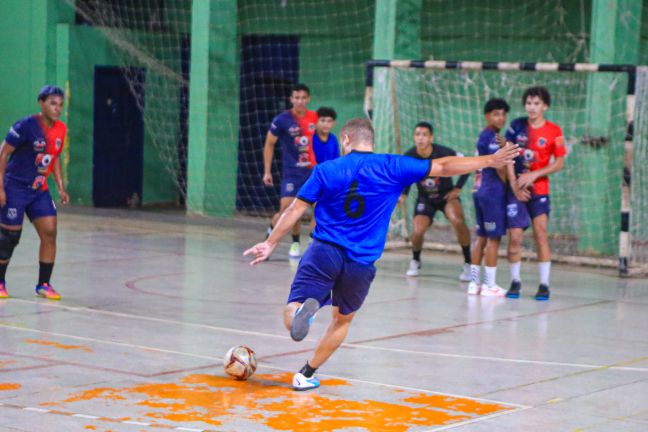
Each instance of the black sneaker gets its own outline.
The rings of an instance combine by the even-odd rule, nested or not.
[[[535,299],[539,301],[544,301],[549,300],[550,296],[550,293],[549,286],[543,284],[539,284],[538,290],[535,296]]]
[[[506,294],[506,297],[509,298],[516,299],[520,297],[521,285],[521,281],[515,280],[514,279],[511,283],[510,287]]]

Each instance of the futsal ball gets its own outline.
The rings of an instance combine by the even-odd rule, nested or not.
[[[254,374],[257,367],[257,363],[254,351],[246,346],[235,346],[228,350],[224,357],[224,369],[227,374],[238,380],[245,380]]]

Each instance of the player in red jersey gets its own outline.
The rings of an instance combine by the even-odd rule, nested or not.
[[[516,160],[515,167],[509,168],[509,179],[517,179],[511,182],[507,206],[507,221],[510,239],[508,251],[512,282],[506,296],[510,298],[519,298],[521,287],[520,269],[521,259],[521,245],[524,231],[528,226],[531,219],[536,247],[540,278],[540,285],[535,296],[536,300],[548,300],[550,296],[549,281],[551,262],[551,253],[547,235],[548,216],[550,212],[549,183],[548,175],[561,170],[564,166],[564,159],[567,153],[561,128],[557,125],[547,120],[544,115],[551,103],[551,95],[545,87],[529,87],[524,93],[522,99],[528,117],[518,118],[512,122],[506,134],[506,139],[520,145],[520,155]]]
[[[53,173],[62,203],[67,204],[69,199],[64,186],[59,156],[62,150],[67,130],[65,124],[59,120],[63,108],[64,94],[61,88],[53,86],[44,86],[39,93],[38,102],[42,112],[23,118],[12,125],[0,148],[0,298],[8,298],[5,279],[6,271],[14,249],[20,238],[25,213],[34,226],[40,238],[38,282],[35,289],[36,295],[53,300],[59,300],[60,296],[50,284],[50,280],[56,255],[57,211],[48,189],[47,180],[48,174]]]

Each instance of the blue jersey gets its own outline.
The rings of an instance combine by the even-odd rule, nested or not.
[[[505,186],[497,173],[496,168],[484,168],[478,172],[473,188],[473,192],[475,196],[497,195],[503,197],[505,190]],[[477,141],[477,154],[480,156],[495,154],[500,148],[496,138],[496,133],[492,128],[487,127],[480,134]]]
[[[309,179],[300,190],[297,197],[308,203],[317,203],[315,210],[316,227],[312,235],[315,239],[338,245],[345,249],[349,259],[366,264],[370,264],[379,259],[383,252],[391,216],[403,188],[424,178],[428,175],[432,164],[432,160],[421,160],[405,156],[369,153],[353,151],[348,155],[315,167]]]
[[[314,158],[312,154],[312,137],[314,133],[317,120],[317,114],[313,111],[306,111],[305,115],[301,117],[296,117],[290,109],[276,116],[273,120],[269,131],[273,135],[277,137],[282,149],[282,173],[284,177],[295,177],[302,178],[309,173],[314,164]]]
[[[335,159],[339,157],[340,153],[338,141],[336,137],[333,133],[330,133],[326,142],[322,142],[319,136],[315,133],[313,137],[313,151],[315,155],[316,161],[319,164],[329,160]]]
[[[505,135],[506,139],[514,144],[519,145],[520,152],[520,156],[515,158],[515,169],[516,175],[529,170],[525,165],[524,155],[529,143],[528,118],[526,117],[521,117],[513,120],[510,124]]]

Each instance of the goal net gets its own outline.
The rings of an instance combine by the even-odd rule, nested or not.
[[[427,67],[411,67],[409,62],[390,62],[393,67],[375,67],[373,74],[372,113],[379,152],[403,153],[412,146],[414,126],[420,121],[428,121],[434,125],[434,142],[448,146],[466,155],[475,155],[477,138],[484,126],[483,106],[493,96],[506,99],[511,107],[507,122],[525,115],[521,99],[524,89],[536,85],[543,85],[551,92],[551,105],[545,117],[562,127],[568,152],[563,170],[551,176],[551,212],[549,228],[552,248],[559,258],[570,261],[616,266],[620,243],[622,196],[626,132],[626,109],[629,73],[609,72],[520,71],[518,64],[499,64],[503,70],[482,70],[482,63],[461,62],[448,66],[446,62],[426,62]],[[646,111],[646,71],[640,67],[637,73],[636,117],[633,164],[629,167],[637,173],[632,182],[630,229],[634,264],[647,264],[646,241],[648,232],[642,222],[648,219],[646,193],[646,142],[648,129]],[[410,193],[406,207],[396,211],[390,232],[390,245],[398,246],[406,245],[416,194]],[[432,247],[442,249],[458,249],[454,234],[442,214],[438,214],[425,242]],[[473,175],[460,195],[468,227],[474,226],[474,209],[471,191]],[[525,246],[529,252],[533,248],[531,235],[527,235]],[[555,69],[556,65],[546,65],[545,69]]]

